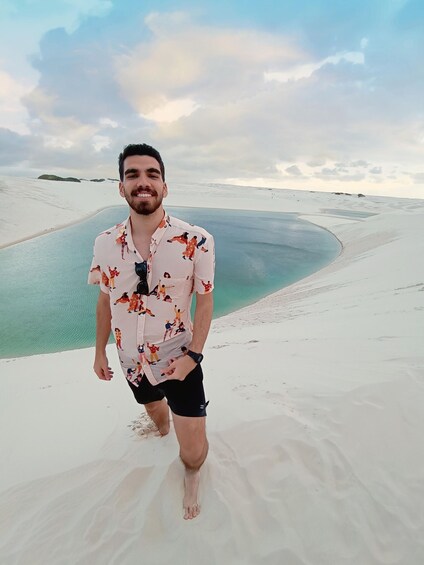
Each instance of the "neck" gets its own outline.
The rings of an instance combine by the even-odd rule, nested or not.
[[[144,237],[151,236],[155,232],[161,221],[164,215],[164,210],[161,205],[153,214],[147,215],[143,215],[137,214],[134,210],[130,209],[131,228],[133,237]]]

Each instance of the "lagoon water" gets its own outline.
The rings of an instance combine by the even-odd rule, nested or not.
[[[92,346],[95,339],[95,310],[98,288],[86,285],[87,275],[91,263],[93,242],[98,233],[125,219],[128,210],[124,205],[107,209],[80,223],[15,245],[0,251],[0,268],[3,275],[0,279],[0,357],[15,357]],[[337,239],[327,231],[298,218],[295,214],[173,207],[168,207],[168,213],[195,224],[202,226],[214,235],[216,245],[215,318],[249,304],[322,268],[340,253],[340,245]]]

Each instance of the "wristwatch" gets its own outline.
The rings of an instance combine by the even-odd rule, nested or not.
[[[194,352],[190,350],[188,350],[187,353],[187,355],[193,359],[197,364],[200,364],[202,361],[204,357],[203,354]]]

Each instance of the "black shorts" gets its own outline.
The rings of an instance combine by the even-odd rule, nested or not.
[[[203,373],[199,363],[186,377],[183,381],[175,380],[168,380],[154,386],[149,381],[145,375],[143,377],[138,386],[136,386],[127,380],[128,384],[132,390],[136,401],[140,404],[146,404],[166,398],[169,406],[173,413],[181,416],[196,417],[206,416],[206,407],[208,403],[205,399],[205,395],[203,385]]]

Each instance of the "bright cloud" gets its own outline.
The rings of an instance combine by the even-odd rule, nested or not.
[[[0,70],[0,122],[1,126],[19,133],[30,133],[26,123],[28,119],[28,113],[21,101],[22,97],[28,93],[28,85],[18,81],[12,77],[9,73]]]
[[[192,114],[198,107],[194,100],[187,98],[181,99],[168,101],[164,101],[163,105],[157,107],[147,114],[141,114],[143,118],[160,123],[171,123],[176,121],[182,117],[186,117]]]
[[[181,107],[190,108],[191,113],[196,105],[214,105],[238,99],[257,89],[258,83],[262,83],[263,69],[270,64],[284,64],[288,62],[292,64],[300,59],[301,51],[287,39],[272,35],[251,30],[223,29],[194,25],[180,14],[168,16],[151,14],[146,20],[153,34],[152,41],[140,43],[132,53],[116,57],[115,66],[122,92],[139,114],[148,116],[158,109],[158,115],[167,114],[177,114]]]
[[[339,53],[333,56],[330,56],[316,63],[310,63],[304,64],[290,68],[284,71],[265,72],[264,77],[266,81],[274,81],[283,82],[294,81],[310,77],[314,73],[326,65],[336,65],[341,62],[346,62],[354,64],[364,64],[364,54],[361,52],[346,52],[344,53]]]
[[[101,126],[113,128],[114,129],[118,127],[118,123],[115,121],[109,118],[100,118],[99,123]]]

